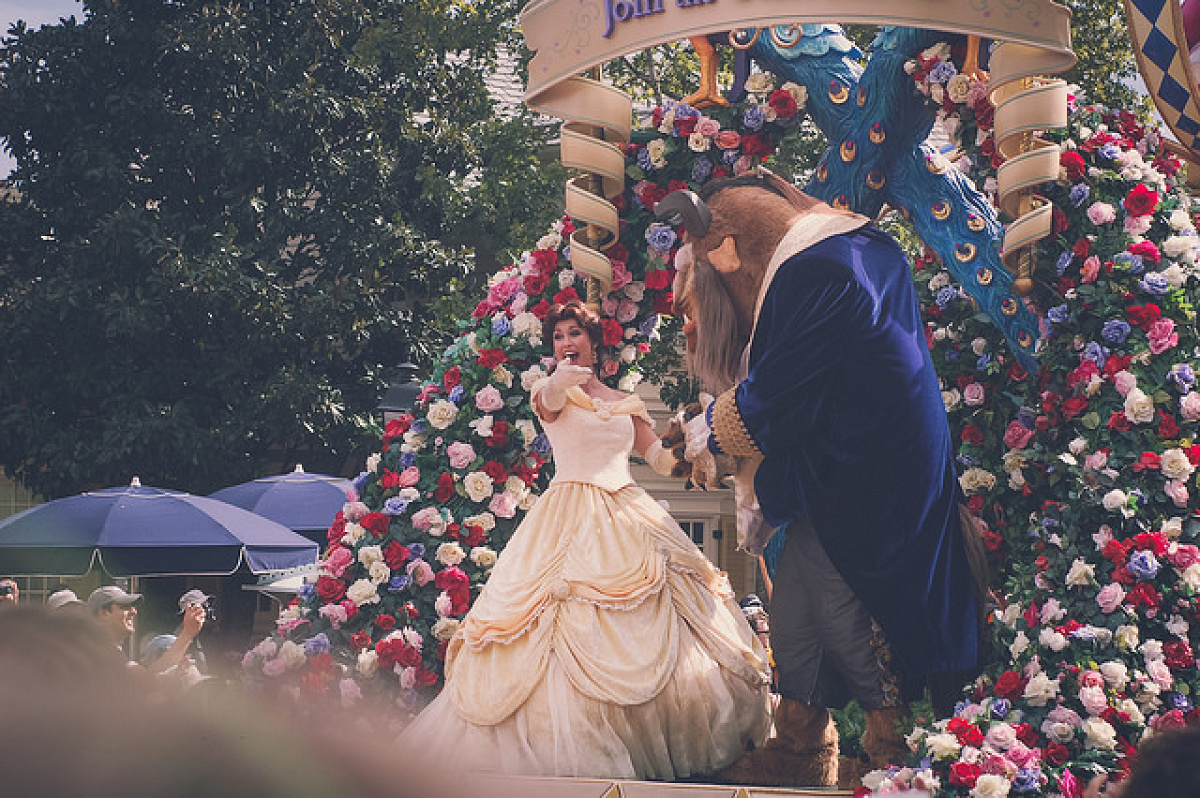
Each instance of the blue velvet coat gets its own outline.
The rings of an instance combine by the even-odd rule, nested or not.
[[[751,346],[748,376],[733,393],[739,416],[764,458],[755,478],[756,493],[767,521],[775,527],[806,513],[836,568],[882,626],[903,671],[909,677],[973,668],[977,653],[976,613],[971,575],[960,534],[954,454],[938,382],[925,337],[907,260],[892,238],[870,226],[824,240],[789,258],[779,269],[765,297]],[[709,445],[719,452],[716,434]]]

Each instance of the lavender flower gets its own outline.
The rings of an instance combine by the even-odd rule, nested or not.
[[[1179,394],[1186,394],[1195,386],[1196,376],[1194,370],[1190,364],[1184,363],[1179,363],[1172,366],[1167,375],[1167,381]]]
[[[461,385],[457,385],[448,393],[448,399],[456,404],[460,402],[465,391]]]
[[[1073,259],[1073,255],[1071,251],[1067,250],[1060,255],[1056,263],[1056,270],[1058,275],[1063,275]]]
[[[654,170],[653,162],[647,149],[643,149],[638,151],[636,159],[637,166],[644,172],[650,172]]]
[[[305,641],[304,646],[306,655],[310,657],[329,652],[331,648],[330,642],[327,636],[323,633],[319,633]]]
[[[669,226],[661,224],[652,224],[646,230],[645,237],[650,246],[654,249],[664,252],[669,251],[676,242],[677,238],[676,234]]]
[[[1131,553],[1127,567],[1129,573],[1142,580],[1153,579],[1159,571],[1161,566],[1152,552],[1143,550]]]
[[[930,84],[944,84],[957,73],[957,69],[952,63],[945,61],[940,61],[928,74]]]
[[[1011,709],[1011,704],[1007,699],[997,698],[990,702],[990,712],[992,717],[997,720],[1002,720],[1007,716]]]
[[[416,542],[408,544],[410,559],[419,559],[423,557],[425,553],[425,545],[419,542]]]
[[[958,297],[958,290],[951,286],[945,286],[938,291],[935,300],[938,306],[944,308],[952,301]]]
[[[708,180],[712,173],[713,169],[713,163],[706,157],[698,157],[693,165],[691,177],[693,183],[702,183]]]
[[[754,130],[759,130],[763,126],[765,119],[762,109],[756,105],[752,105],[744,109],[742,123],[747,129]]]
[[[411,501],[400,497],[391,497],[385,501],[384,505],[381,512],[386,515],[397,516],[403,514]]]
[[[1160,296],[1164,295],[1170,291],[1171,287],[1165,275],[1159,272],[1148,272],[1139,283],[1139,286],[1144,293],[1151,296]]]
[[[400,454],[399,461],[399,465],[403,468],[409,467],[415,464],[416,456],[415,452],[409,451],[405,451]]]
[[[699,118],[699,111],[686,102],[680,101],[673,106],[675,120]]]
[[[1103,369],[1110,351],[1098,343],[1093,341],[1088,343],[1085,347],[1082,356],[1086,359],[1091,360],[1098,368]]]
[[[394,593],[402,592],[409,585],[411,578],[405,574],[396,574],[391,577],[388,584],[387,591]]]
[[[1127,339],[1131,331],[1130,325],[1125,321],[1118,319],[1112,319],[1105,322],[1102,328],[1101,337],[1106,341],[1113,344],[1123,344]]]
[[[548,439],[543,433],[539,433],[532,442],[531,447],[538,455],[546,455],[552,450]]]
[[[1090,188],[1087,184],[1081,183],[1073,185],[1069,192],[1069,199],[1074,207],[1081,207],[1089,198],[1091,193]]]
[[[1118,157],[1121,151],[1117,145],[1109,143],[1102,146],[1098,151],[1099,156],[1109,160],[1113,160]]]
[[[1066,322],[1069,318],[1069,310],[1066,304],[1062,304],[1048,309],[1046,316],[1049,321],[1055,324],[1060,324]]]
[[[499,316],[494,318],[491,327],[492,333],[497,336],[506,336],[511,330],[511,324],[506,316]]]

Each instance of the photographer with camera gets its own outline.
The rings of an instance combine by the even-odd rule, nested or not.
[[[185,616],[194,607],[203,613],[203,618],[206,625],[216,624],[216,613],[212,605],[212,597],[198,589],[190,589],[179,598],[179,613]],[[206,676],[210,676],[209,664],[198,634],[191,642],[187,651],[199,672]],[[178,636],[183,634],[183,624],[173,633]]]

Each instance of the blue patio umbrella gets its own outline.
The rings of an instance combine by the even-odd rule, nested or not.
[[[232,574],[244,563],[255,574],[295,568],[316,562],[318,545],[280,524],[218,500],[155,487],[143,487],[136,478],[129,487],[105,489],[47,502],[0,521],[0,574],[77,576],[85,574],[97,563],[111,576],[189,575]]]
[[[326,533],[347,500],[346,492],[352,489],[352,483],[346,479],[320,474],[306,473],[301,466],[297,466],[295,472],[257,479],[220,490],[209,496],[268,518],[323,545],[326,541]]]

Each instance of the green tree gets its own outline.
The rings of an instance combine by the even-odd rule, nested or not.
[[[562,192],[530,164],[550,132],[521,110],[498,115],[484,83],[505,48],[516,47],[514,0],[459,3],[306,0],[292,3],[85,0],[83,18],[31,31],[18,23],[0,45],[0,138],[17,162],[0,215],[0,458],[8,474],[50,498],[129,479],[205,492],[303,460],[309,468],[343,472],[357,445],[373,438],[372,409],[393,365],[411,348],[417,356],[441,349],[446,329],[433,323],[433,305],[451,285],[476,295],[475,248],[498,258],[554,218]]]

